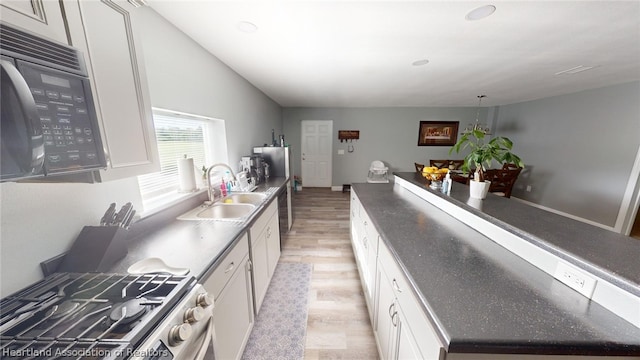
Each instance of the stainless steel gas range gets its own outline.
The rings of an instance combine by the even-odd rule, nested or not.
[[[213,345],[215,338],[212,321],[213,302],[201,285],[197,284],[195,278],[163,274],[134,275],[94,273],[57,273],[2,300],[0,304],[0,358],[8,359],[213,359]]]

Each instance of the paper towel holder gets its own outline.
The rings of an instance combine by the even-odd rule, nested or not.
[[[187,154],[183,154],[185,156],[177,161],[177,167],[179,183],[178,193],[190,193],[197,192],[198,188],[196,183],[195,172],[195,167],[193,162],[193,158],[188,158]]]

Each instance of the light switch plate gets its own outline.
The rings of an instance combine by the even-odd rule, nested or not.
[[[338,155],[344,155],[345,153],[344,149],[339,149],[338,151]]]
[[[578,269],[562,261],[559,261],[555,272],[554,277],[568,286],[590,299],[592,298],[596,286],[597,280]]]

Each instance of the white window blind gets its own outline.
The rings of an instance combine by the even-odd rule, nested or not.
[[[160,172],[139,176],[138,180],[143,202],[149,201],[170,193],[175,193],[179,186],[177,160],[186,156],[194,159],[196,177],[200,176],[200,168],[207,163],[205,143],[208,136],[208,125],[206,120],[181,116],[174,116],[154,111],[154,122],[161,167]]]

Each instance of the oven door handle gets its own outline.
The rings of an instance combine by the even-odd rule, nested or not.
[[[214,315],[210,316],[209,321],[207,328],[207,332],[204,339],[199,351],[198,351],[194,360],[204,360],[206,355],[207,355],[207,351],[211,342],[213,341],[214,333],[214,325],[213,316]]]

